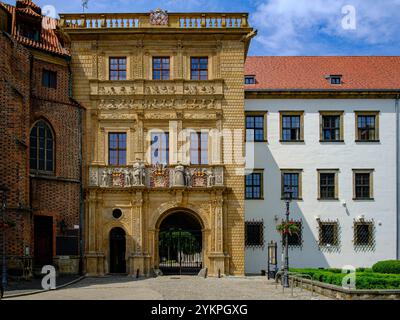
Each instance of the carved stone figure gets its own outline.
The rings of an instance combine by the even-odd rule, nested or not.
[[[154,11],[150,11],[150,24],[153,25],[168,25],[168,15],[166,10],[163,10],[159,8]]]
[[[174,172],[174,186],[185,186],[185,169],[183,165],[179,162],[178,161],[178,165],[175,167]]]
[[[108,185],[109,175],[107,171],[108,170],[104,170],[102,173],[101,180],[101,187],[107,187]]]
[[[123,171],[124,175],[124,186],[126,187],[130,187],[132,185],[131,176],[131,175],[128,169],[126,169]]]
[[[185,172],[185,185],[189,187],[193,186],[191,184],[192,175],[190,169],[186,169]]]
[[[137,159],[135,163],[133,165],[133,184],[137,186],[140,186],[144,185],[145,175],[145,167],[144,162],[138,159]]]
[[[212,170],[209,170],[207,173],[207,187],[211,187],[215,185],[215,176]]]

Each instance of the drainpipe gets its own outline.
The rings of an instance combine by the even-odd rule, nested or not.
[[[84,248],[84,236],[83,232],[84,228],[84,206],[83,183],[83,130],[82,126],[83,122],[83,110],[81,106],[74,100],[73,101],[77,104],[78,109],[78,124],[79,146],[79,179],[80,183],[79,208],[79,265],[79,274],[83,275],[83,271],[84,262],[83,264]],[[71,58],[67,58],[68,63],[69,81],[69,97],[73,100],[72,90],[72,77],[71,62]]]
[[[397,238],[396,255],[396,259],[399,260],[400,258],[400,108],[399,104],[400,94],[397,94],[395,102],[396,124],[396,212],[397,210],[396,217],[396,227],[397,225],[396,234]]]

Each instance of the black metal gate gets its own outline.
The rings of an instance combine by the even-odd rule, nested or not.
[[[201,269],[203,264],[202,261],[202,235],[201,230],[173,229],[159,231],[159,267],[164,274],[171,275],[173,274],[177,275],[193,275],[198,273]]]

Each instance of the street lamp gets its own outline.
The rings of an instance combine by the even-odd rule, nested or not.
[[[7,194],[9,190],[7,186],[3,185],[0,185],[0,194],[1,204],[2,222],[2,226],[3,230],[2,231],[2,241],[3,245],[2,252],[3,257],[2,258],[2,285],[3,291],[7,286],[7,270],[6,249],[6,226],[5,228],[6,221],[5,217],[6,213],[7,199]]]
[[[292,199],[292,196],[293,192],[291,188],[285,188],[284,191],[284,199],[286,206],[286,226],[284,230],[284,258],[283,287],[288,288],[289,286],[289,255],[288,251],[289,241],[289,236],[287,228],[288,228],[289,221],[290,207],[290,203]]]

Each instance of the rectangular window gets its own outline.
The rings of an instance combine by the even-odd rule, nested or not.
[[[341,116],[339,115],[322,115],[322,133],[321,140],[326,142],[333,141],[338,141],[342,140],[341,135]]]
[[[245,84],[249,85],[251,84],[255,84],[255,77],[253,76],[245,76]]]
[[[192,57],[191,60],[191,80],[207,80],[208,78],[208,57]]]
[[[42,75],[42,84],[44,87],[56,89],[57,87],[57,72],[44,69],[43,68]]]
[[[112,80],[126,80],[127,76],[127,61],[126,57],[110,57],[109,60],[109,79]]]
[[[153,80],[169,80],[170,78],[170,57],[153,57]]]
[[[282,171],[282,187],[281,189],[282,191],[281,195],[283,200],[284,196],[285,190],[290,190],[292,199],[301,199],[301,171],[295,170],[297,171]]]
[[[355,200],[371,199],[373,198],[372,189],[372,170],[354,170],[354,196]]]
[[[373,235],[373,222],[369,221],[370,222],[362,221],[355,221],[354,224],[354,245],[357,246],[369,246],[373,245],[374,240]]]
[[[334,200],[338,198],[338,185],[337,187],[338,181],[338,170],[318,170],[319,180],[319,199],[322,200],[330,200],[334,199]]]
[[[245,224],[245,245],[248,247],[263,247],[264,245],[264,239],[263,234],[264,230],[263,221],[246,221]]]
[[[294,221],[294,222],[298,227],[298,233],[293,233],[288,235],[288,242],[289,246],[295,247],[299,247],[302,246],[302,222],[300,221]]]
[[[245,198],[248,199],[262,199],[263,195],[263,190],[262,186],[263,182],[263,173],[261,172],[255,172],[257,173],[252,173],[245,176]]]
[[[265,121],[265,115],[246,115],[246,141],[250,142],[254,141],[255,142],[265,141],[265,133],[264,129]]]
[[[160,133],[152,133],[151,136],[151,163],[154,164],[158,164],[156,163],[167,165],[169,164],[169,134],[168,132]]]
[[[127,148],[126,133],[109,133],[109,165],[126,165],[126,158]]]
[[[322,246],[337,246],[338,244],[338,222],[334,221],[335,222],[327,222],[319,221],[319,245]]]
[[[190,156],[191,164],[199,165],[200,164],[208,164],[208,133],[206,132],[192,132],[191,134],[190,151]]]
[[[288,142],[303,141],[303,112],[281,112],[281,141]]]
[[[357,141],[363,142],[374,141],[379,141],[379,125],[378,112],[356,112],[356,137]]]

